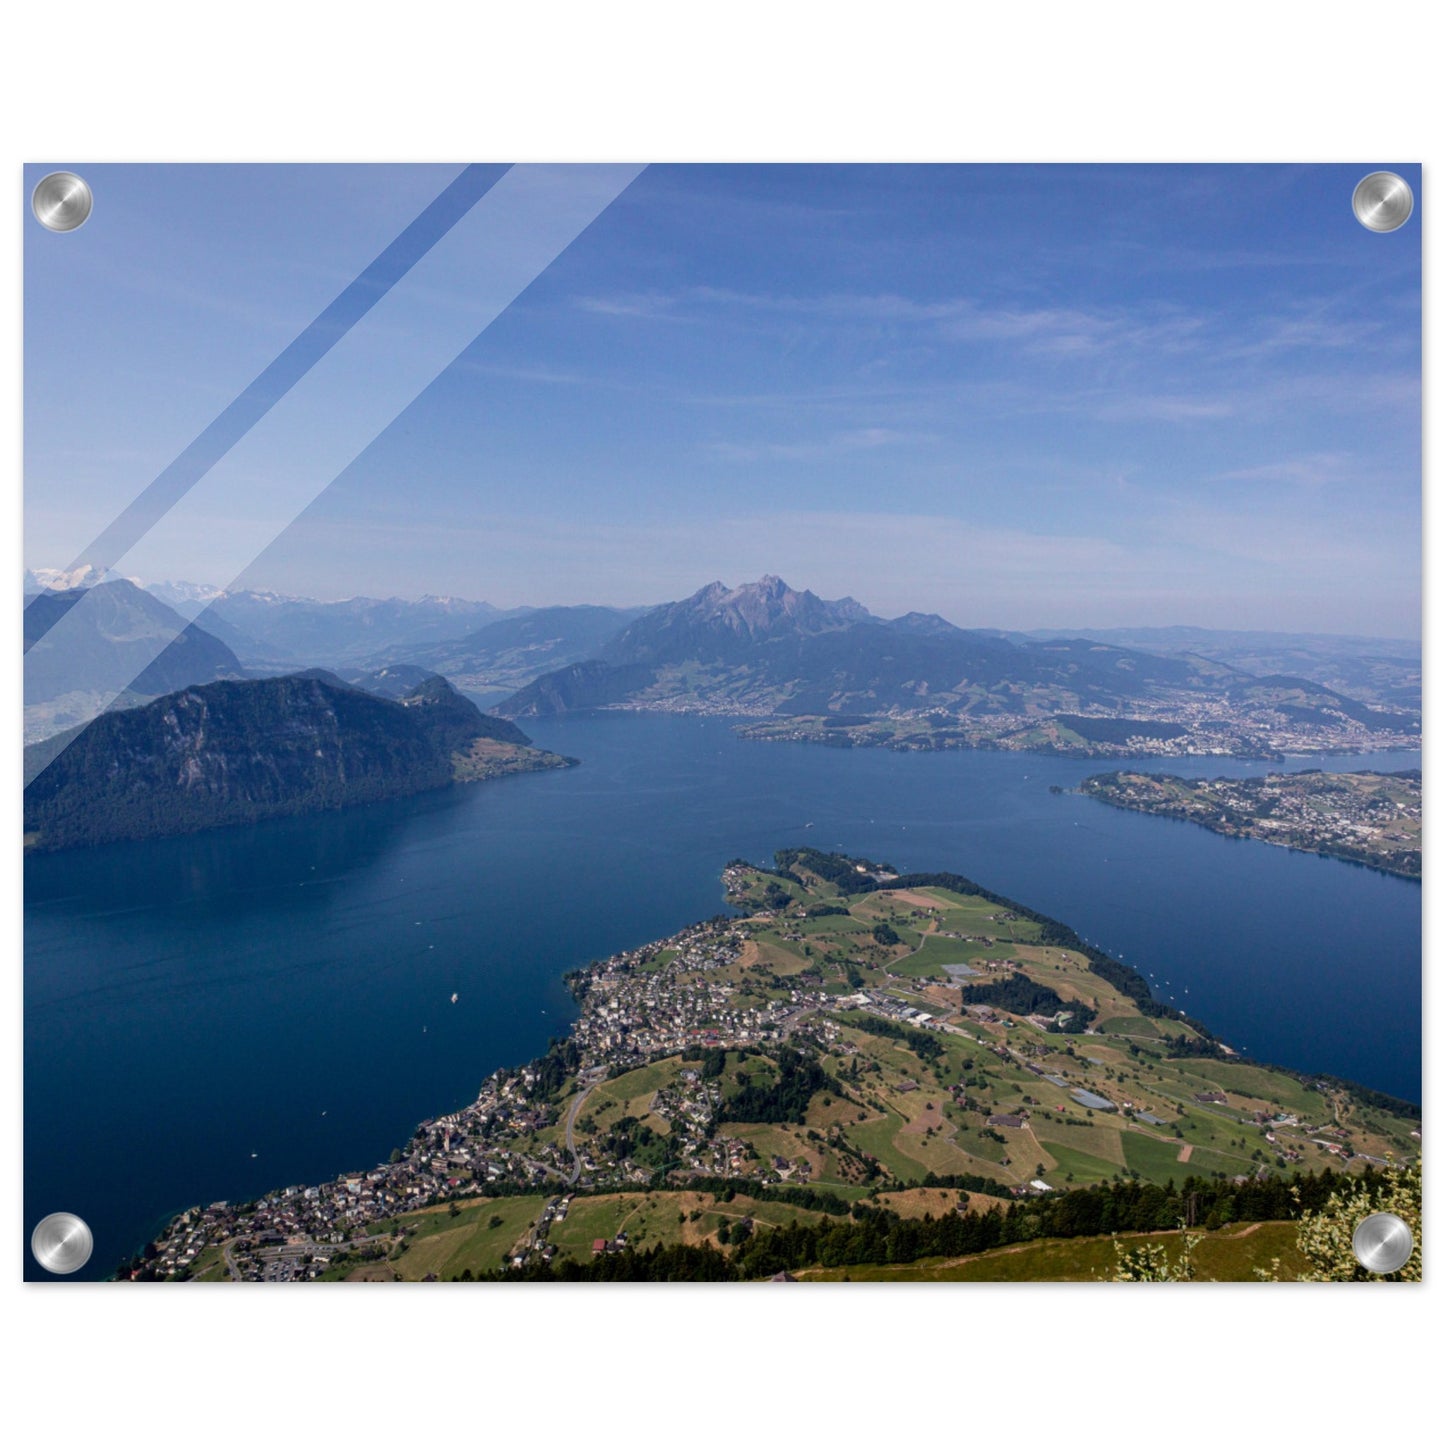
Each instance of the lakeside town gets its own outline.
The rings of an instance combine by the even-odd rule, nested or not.
[[[567,979],[581,1010],[568,1036],[525,1067],[497,1069],[465,1109],[424,1122],[386,1161],[316,1185],[288,1185],[245,1203],[217,1202],[185,1211],[122,1273],[133,1279],[223,1278],[266,1283],[339,1277],[337,1263],[394,1260],[422,1219],[524,1195],[530,1214],[498,1259],[513,1267],[556,1257],[556,1229],[591,1199],[701,1183],[832,1191],[904,1189],[924,1173],[975,1177],[997,1195],[1033,1197],[1071,1186],[1086,1152],[1159,1174],[1186,1162],[1236,1182],[1295,1167],[1392,1166],[1420,1142],[1419,1130],[1359,1105],[1344,1086],[1308,1088],[1241,1062],[1231,1082],[1229,1047],[1202,1037],[1179,1016],[1177,1039],[1205,1062],[1173,1063],[1158,1052],[1158,1025],[1092,973],[1075,951],[1048,946],[1031,918],[987,898],[962,898],[946,889],[906,887],[883,866],[847,861],[863,893],[843,894],[812,868],[839,875],[833,855],[811,854],[775,872],[736,861],[723,870],[726,897],[745,917],[719,917],[589,965]],[[593,1239],[594,1255],[628,1247],[616,1232]],[[803,1079],[801,1113],[777,1105]]]
[[[1081,783],[1081,792],[1114,806],[1192,822],[1227,836],[1250,838],[1359,863],[1405,877],[1421,877],[1422,780],[1419,769],[1390,773],[1326,773],[1314,771],[1249,778],[1185,779],[1172,776],[1124,772],[1095,775]]]
[[[607,1077],[702,1043],[711,1048],[745,1047],[788,1037],[828,996],[803,989],[761,1008],[735,1006],[736,985],[709,981],[708,974],[736,962],[747,937],[740,925],[697,924],[668,939],[597,962],[570,980],[582,1007],[566,1049],[578,1087],[559,1139],[544,1139],[545,1130],[562,1123],[559,1108],[546,1097],[557,1082],[547,1067],[556,1052],[519,1069],[499,1069],[485,1081],[475,1101],[456,1113],[420,1123],[412,1138],[386,1162],[310,1187],[289,1186],[242,1205],[220,1202],[183,1212],[147,1252],[143,1266],[157,1277],[173,1277],[193,1268],[204,1251],[221,1247],[228,1274],[235,1280],[318,1279],[337,1252],[374,1246],[370,1225],[441,1202],[486,1193],[644,1184],[652,1171],[605,1154],[600,1146],[576,1139],[576,1117],[591,1088]],[[687,1135],[683,1162],[700,1173],[723,1176],[747,1172],[744,1148],[708,1139],[719,1096],[687,1070],[658,1108]],[[539,1226],[537,1247],[545,1252],[546,1223],[567,1205],[560,1194]]]
[[[1172,757],[1224,757],[1275,762],[1286,757],[1390,751],[1419,752],[1421,742],[1417,715],[1398,713],[1398,726],[1386,726],[1383,712],[1366,722],[1340,712],[1300,718],[1287,708],[1254,706],[1245,709],[1226,699],[1202,697],[1179,701],[1136,700],[1127,718],[1110,711],[1059,713],[1038,710],[976,714],[918,710],[899,711],[876,717],[770,716],[737,727],[738,735],[749,740],[887,748],[904,751],[975,749],[1036,752],[1077,758]],[[674,711],[707,711],[706,707],[673,706]]]

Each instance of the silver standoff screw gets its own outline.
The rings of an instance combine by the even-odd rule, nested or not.
[[[33,190],[31,203],[34,216],[44,227],[56,232],[68,232],[79,228],[90,216],[93,206],[93,194],[90,187],[80,176],[68,171],[56,171],[44,177]]]
[[[1398,1270],[1409,1260],[1414,1248],[1414,1241],[1411,1231],[1403,1219],[1391,1212],[1378,1212],[1365,1217],[1355,1228],[1352,1238],[1353,1251],[1361,1266],[1372,1273],[1389,1274]]]
[[[1355,187],[1352,200],[1353,211],[1360,224],[1373,231],[1383,233],[1393,231],[1404,225],[1413,212],[1413,193],[1407,182],[1397,174],[1387,171],[1377,171],[1364,176]]]
[[[71,1274],[83,1267],[92,1255],[93,1239],[89,1226],[76,1215],[62,1212],[48,1215],[36,1225],[31,1237],[31,1248],[36,1261],[51,1274]]]

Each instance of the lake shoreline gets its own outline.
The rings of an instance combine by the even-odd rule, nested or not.
[[[25,995],[27,1212],[69,1208],[91,1222],[107,1271],[174,1200],[256,1197],[283,1179],[322,1178],[386,1151],[436,1108],[466,1103],[492,1069],[538,1053],[575,1015],[563,974],[719,912],[718,869],[729,856],[764,858],[798,843],[888,860],[910,872],[949,866],[1072,926],[1082,938],[1146,976],[1156,997],[1202,1019],[1230,1044],[1289,1068],[1350,1078],[1408,1101],[1418,1087],[1420,890],[1402,880],[1275,848],[1246,859],[1202,830],[1159,830],[1152,820],[1049,793],[1050,784],[1077,786],[1087,764],[1032,755],[741,748],[723,720],[617,715],[534,724],[536,745],[583,761],[506,787],[444,790],[398,801],[175,838],[26,858]],[[1343,985],[1359,959],[1369,959],[1373,986],[1362,998]],[[1230,896],[1246,929],[1223,926],[1212,899]]]

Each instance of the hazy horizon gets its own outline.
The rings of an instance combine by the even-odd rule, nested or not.
[[[451,595],[500,606],[649,605],[772,573],[827,598],[851,594],[879,616],[934,611],[961,626],[1014,630],[1159,626],[1417,639],[1421,629],[1420,224],[1383,236],[1363,230],[1348,207],[1359,166],[658,166],[647,169],[242,574],[238,586],[310,597]],[[65,567],[456,174],[441,166],[92,166],[93,219],[69,237],[26,228],[26,565]],[[229,585],[222,544],[248,524],[246,495],[196,493],[183,540],[150,537],[116,565],[118,574]],[[299,472],[328,415],[284,418]],[[363,410],[376,378],[349,377]]]
[[[717,582],[731,589],[762,581],[762,577],[735,580],[711,578],[682,595],[622,602],[601,602],[591,599],[576,603],[561,603],[550,600],[502,602],[481,594],[419,592],[405,593],[360,591],[322,597],[315,589],[285,592],[270,588],[235,588],[231,591],[249,590],[275,596],[282,600],[332,605],[355,601],[420,603],[428,600],[490,606],[503,613],[573,606],[600,606],[622,611],[654,608],[680,602]],[[1421,645],[1421,636],[1333,632],[1316,628],[1274,629],[1209,627],[1191,622],[1146,621],[1104,624],[1086,620],[1045,622],[1029,627],[1004,627],[985,621],[962,620],[939,613],[945,620],[963,629],[1022,633],[1076,630],[1080,632],[1197,630],[1210,632],[1290,636],[1315,636]],[[911,612],[927,613],[935,609],[912,607],[893,612],[883,612],[852,592],[825,596],[801,581],[782,576],[781,580],[795,592],[811,591],[827,603],[852,598],[880,620],[891,620]],[[222,591],[216,584],[189,578],[142,578],[112,573],[105,580],[123,579],[147,590],[163,587],[189,588]],[[64,569],[44,567],[26,572],[55,573]]]

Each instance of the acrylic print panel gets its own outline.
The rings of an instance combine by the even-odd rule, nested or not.
[[[1390,162],[1418,209],[1395,231],[1369,230],[1350,207],[1365,166],[71,166],[94,198],[83,225],[25,232],[25,1273],[32,1280],[941,1279],[1364,1277],[1349,1242],[1364,1215],[1392,1212],[1411,1233],[1399,1278],[1420,1275],[1420,169]]]

